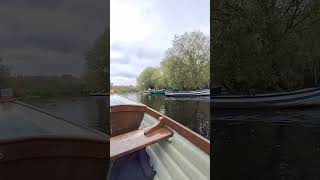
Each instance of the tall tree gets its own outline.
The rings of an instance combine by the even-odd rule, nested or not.
[[[173,44],[171,48],[169,48],[164,59],[161,64],[161,68],[163,69],[164,76],[164,80],[170,88],[185,89],[187,90],[192,89],[209,88],[210,74],[210,37],[199,31],[194,31],[192,32],[187,32],[181,35],[176,35],[173,40]]]
[[[214,2],[214,6],[212,18],[215,33],[212,34],[213,44],[213,82],[218,85],[224,86],[231,91],[238,92],[247,92],[251,89],[264,90],[274,90],[281,89],[286,90],[295,89],[303,86],[305,68],[308,62],[305,49],[303,47],[305,38],[302,36],[311,28],[313,24],[318,23],[320,18],[319,13],[319,2],[315,0],[242,0],[238,1],[234,0],[223,0],[218,2]]]
[[[97,39],[91,48],[87,51],[85,55],[86,59],[86,68],[85,79],[87,87],[91,90],[98,91],[102,90],[109,89],[110,84],[108,80],[107,79],[107,73],[109,73],[109,69],[107,67],[107,63],[109,63],[109,30],[105,30],[103,34]]]
[[[149,67],[147,67],[147,68],[143,70],[137,79],[137,82],[140,89],[145,89],[152,88],[150,89],[157,88],[161,88],[161,73],[159,68]]]
[[[4,59],[0,58],[0,89],[5,87],[7,84],[7,79],[10,74],[10,72],[9,68],[5,65],[3,64],[3,60]]]

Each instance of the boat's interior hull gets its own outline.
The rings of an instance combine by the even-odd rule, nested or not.
[[[91,179],[104,179],[107,175],[106,151],[104,149],[106,148],[107,144],[103,142],[76,139],[51,137],[41,138],[34,138],[30,137],[30,138],[17,139],[4,142],[5,141],[0,142],[0,179],[4,179],[9,180],[18,179],[47,180],[68,179],[86,180]]]
[[[143,112],[114,112],[110,114],[111,135],[111,136],[115,136],[129,132],[133,131],[138,129],[141,122],[143,118]]]
[[[209,141],[203,139],[199,136],[182,126],[174,123],[172,127],[174,127],[173,129],[169,126],[165,126],[174,131],[173,137],[167,140],[162,141],[149,146],[145,149],[150,157],[150,162],[156,173],[154,179],[163,180],[191,180],[195,179],[199,180],[206,179],[210,179],[210,156]],[[146,107],[136,107],[129,105],[121,110],[120,106],[111,108],[111,127],[117,127],[117,129],[125,129],[128,127],[125,122],[130,121],[131,116],[134,122],[138,123],[138,127],[129,125],[131,130],[144,129],[153,125],[158,122],[158,117],[162,115]],[[115,135],[123,133],[124,131],[120,133],[116,131],[112,130],[113,134]],[[118,120],[124,120],[119,124]],[[127,129],[129,133],[131,131]],[[173,120],[168,121],[169,123]],[[136,111],[134,111],[135,107]]]
[[[201,180],[205,180],[210,179],[210,155],[205,152],[181,135],[176,131],[172,130],[174,131],[173,137],[166,141],[161,142],[147,147],[147,153],[149,154],[151,163],[156,172],[155,179],[160,180],[195,180],[193,179]],[[140,128],[148,127],[157,122],[157,119],[147,114],[145,114],[140,126]]]
[[[106,179],[108,166],[107,161],[109,145],[106,135],[93,129],[81,126],[57,117],[48,112],[24,103],[16,101],[8,101],[0,103],[0,179],[7,180],[23,179],[42,180],[74,179],[79,180]]]

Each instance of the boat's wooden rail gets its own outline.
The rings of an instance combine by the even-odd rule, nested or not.
[[[45,137],[31,137],[3,140],[0,141],[0,165],[1,179],[24,179],[41,180],[46,179],[46,180],[69,179],[85,180],[94,179],[105,179],[107,166],[107,151],[108,145],[107,140],[102,141],[93,139],[74,138],[64,137],[47,136]]]
[[[206,139],[200,135],[196,133],[190,129],[177,122],[170,118],[150,108],[146,106],[146,113],[158,119],[161,117],[163,118],[163,121],[165,125],[171,128],[184,137],[192,143],[201,149],[201,150],[210,155],[210,141]]]
[[[120,135],[110,138],[110,156],[111,160],[116,159],[118,158],[139,150],[153,144],[158,143],[167,139],[172,136],[173,136],[173,131],[165,127],[160,127],[158,123],[157,125],[149,128],[134,131]]]
[[[86,158],[103,159],[107,159],[107,151],[105,147],[108,145],[107,140],[87,138],[71,137],[53,136],[47,135],[49,136],[30,137],[16,138],[5,140],[0,140],[0,164],[6,162],[10,162],[28,159],[47,158],[59,158],[63,157],[76,158]]]
[[[0,97],[0,103],[3,103],[15,101],[17,99],[14,97]]]

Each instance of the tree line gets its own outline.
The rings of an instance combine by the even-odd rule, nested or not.
[[[110,47],[109,43],[110,35],[108,28],[103,33],[93,44],[85,54],[85,58],[86,62],[85,67],[85,72],[84,79],[86,84],[86,88],[91,90],[92,91],[98,91],[105,90],[110,88],[110,83],[108,79],[107,78],[107,74],[109,74],[109,69],[107,65],[107,62],[109,65],[109,59],[110,53],[109,49]]]
[[[146,89],[150,88],[165,89],[191,90],[198,89],[209,88],[210,80],[210,37],[199,31],[195,31],[191,32],[186,32],[183,34],[174,36],[172,43],[172,47],[167,50],[164,57],[161,62],[160,67],[148,67],[143,70],[137,79],[137,83],[140,89]]]
[[[0,89],[2,88],[6,88],[7,84],[7,78],[10,74],[10,70],[9,67],[4,64],[3,65],[3,60],[4,59],[0,58]]]
[[[213,29],[211,36],[212,42],[212,73],[211,79],[213,84],[224,88],[233,94],[242,93],[263,92],[291,90],[309,87],[319,86],[320,74],[320,22],[320,5],[318,0],[222,0],[220,1],[214,1],[211,17],[211,21]]]
[[[76,78],[71,78],[67,79],[62,77],[57,77],[53,78],[53,80],[46,76],[37,78],[29,77],[20,78],[18,77],[12,77],[10,72],[10,68],[4,64],[3,59],[0,58],[0,89],[9,87],[13,88],[17,95],[37,95],[68,94],[72,94],[73,91],[75,95],[89,90],[92,91],[99,91],[108,89],[110,84],[107,79],[107,75],[109,71],[107,65],[109,57],[109,31],[107,28],[94,42],[91,47],[90,46],[84,55],[85,57],[85,72],[80,79]]]

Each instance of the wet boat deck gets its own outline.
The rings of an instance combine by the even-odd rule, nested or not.
[[[0,103],[0,141],[3,140],[31,137],[51,136],[72,137],[76,137],[88,139],[94,138],[103,140],[104,137],[103,134],[81,126],[72,123],[49,114],[43,111],[31,106],[29,106],[21,102],[7,102],[3,103]]]

